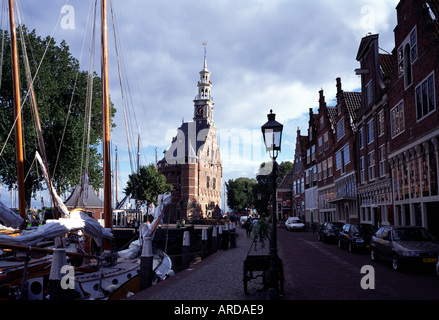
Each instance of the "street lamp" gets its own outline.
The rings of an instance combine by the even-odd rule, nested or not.
[[[279,297],[279,265],[281,262],[278,256],[277,249],[277,219],[275,211],[276,205],[276,183],[278,175],[279,166],[276,159],[281,149],[281,142],[283,127],[283,125],[276,121],[272,110],[270,110],[270,114],[267,115],[269,121],[261,127],[266,149],[270,156],[273,162],[272,171],[270,175],[272,179],[272,203],[271,207],[272,225],[272,230],[270,242],[270,254],[269,285],[268,294],[270,301]]]
[[[270,155],[271,159],[276,160],[278,154],[281,150],[281,141],[282,135],[283,125],[275,120],[276,114],[273,114],[273,110],[270,110],[270,114],[267,115],[269,121],[261,127],[264,140],[265,144],[266,150]]]

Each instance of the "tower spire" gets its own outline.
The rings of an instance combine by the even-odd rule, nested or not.
[[[204,47],[204,69],[207,70],[207,43],[205,40],[202,44]]]
[[[213,106],[214,104],[212,100],[211,93],[212,83],[210,79],[211,72],[207,68],[207,48],[206,50],[207,42],[205,41],[201,43],[204,47],[204,66],[200,73],[200,79],[198,82],[198,93],[194,100],[194,119],[202,120],[206,120],[211,123],[213,123]]]

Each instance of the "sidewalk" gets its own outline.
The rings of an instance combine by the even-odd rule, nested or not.
[[[242,300],[265,300],[265,293],[262,289],[262,279],[258,278],[248,282],[248,295],[244,295],[243,280],[243,263],[251,245],[251,238],[247,237],[244,229],[237,227],[236,230],[237,235],[236,248],[230,248],[227,250],[221,250],[187,269],[180,272],[164,281],[142,291],[129,298],[129,300]],[[261,249],[259,244],[256,253],[252,247],[252,254],[268,254],[269,243],[267,241],[264,249]]]

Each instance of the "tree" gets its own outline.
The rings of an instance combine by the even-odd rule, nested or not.
[[[244,211],[247,207],[251,207],[254,201],[254,194],[253,189],[257,182],[255,179],[241,177],[235,180],[231,179],[226,183],[227,195],[227,204],[230,209],[237,211]]]
[[[83,170],[82,163],[83,145],[85,130],[84,122],[86,101],[88,72],[80,71],[79,62],[71,54],[65,40],[58,45],[49,37],[44,39],[36,35],[35,30],[29,32],[24,26],[22,38],[17,31],[18,40],[26,40],[31,76],[33,78],[48,43],[50,42],[43,62],[33,83],[44,140],[49,171],[55,188],[62,192],[79,183],[81,174]],[[7,141],[7,137],[14,123],[12,84],[12,72],[10,52],[10,37],[6,31],[3,67],[3,74],[0,92],[0,136],[1,148],[8,141],[1,156],[0,179],[11,190],[17,182],[17,175],[15,157],[15,142],[14,135]],[[35,152],[38,148],[36,128],[31,106],[31,97],[28,97],[22,109],[23,133],[25,148],[25,188],[26,206],[30,205],[31,196],[37,191],[45,187],[40,169],[32,165],[35,156]],[[93,84],[93,89],[90,95],[92,99],[89,154],[89,162],[88,171],[90,184],[96,189],[102,186],[102,157],[98,150],[102,137],[101,79],[94,73],[91,77]],[[28,90],[28,83],[25,73],[22,48],[19,43],[20,80],[22,104]],[[111,120],[116,111],[112,105],[111,112]]]
[[[173,190],[173,186],[166,183],[166,179],[164,175],[157,171],[154,164],[150,164],[147,166],[141,166],[138,173],[130,174],[128,180],[127,185],[124,190],[125,194],[130,197],[142,201],[146,201],[147,206],[153,203],[158,206],[158,195],[166,193]]]

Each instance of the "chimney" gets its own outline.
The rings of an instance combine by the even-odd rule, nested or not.
[[[342,92],[342,88],[341,79],[339,76],[336,80],[337,84],[336,86],[337,88],[337,94],[341,93]]]

